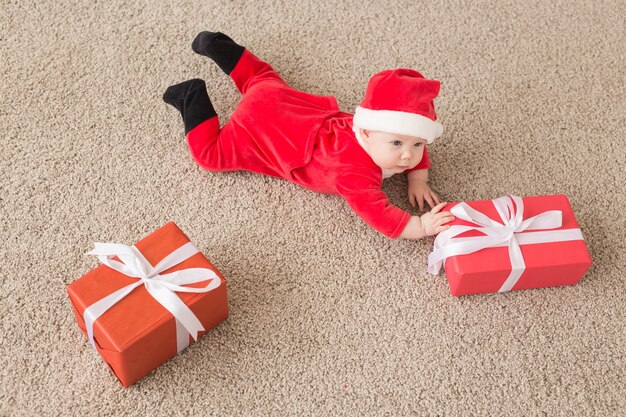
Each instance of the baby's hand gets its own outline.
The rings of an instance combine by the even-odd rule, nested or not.
[[[420,217],[422,224],[423,231],[425,232],[426,236],[430,236],[435,235],[451,227],[445,224],[455,219],[453,215],[449,212],[439,212],[447,203],[443,202],[433,207],[431,211],[425,214]]]
[[[433,192],[429,186],[426,181],[419,179],[413,179],[409,181],[408,188],[408,195],[409,201],[413,208],[415,208],[417,203],[420,211],[424,211],[424,200],[434,209],[435,205],[440,204],[440,201],[437,195]]]

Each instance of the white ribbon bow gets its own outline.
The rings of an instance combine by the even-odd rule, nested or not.
[[[143,284],[150,295],[175,317],[177,334],[177,351],[179,352],[189,345],[189,334],[196,340],[199,331],[204,331],[204,327],[195,315],[175,292],[201,293],[210,291],[220,286],[221,280],[215,272],[206,268],[189,268],[165,274],[160,273],[184,261],[200,251],[190,242],[174,251],[153,267],[136,247],[110,243],[95,243],[95,248],[85,255],[95,255],[105,265],[129,277],[138,279],[137,282],[124,287],[105,297],[90,306],[85,310],[83,315],[90,343],[95,347],[93,332],[93,323],[106,311],[129,294],[133,290]],[[181,286],[208,280],[212,280],[204,287],[197,288]],[[122,262],[113,260],[114,255],[118,257]]]
[[[523,220],[524,207],[523,200],[519,197],[510,195],[498,198],[492,201],[503,223],[497,222],[463,202],[453,207],[450,212],[457,218],[476,224],[478,226],[466,226],[454,225],[437,236],[434,243],[434,248],[428,258],[428,269],[430,273],[435,275],[439,273],[446,258],[459,255],[469,254],[485,248],[507,246],[512,268],[511,272],[498,292],[510,291],[522,275],[526,267],[519,244],[528,244],[583,240],[580,229],[553,230],[524,233],[525,231],[541,229],[557,229],[562,227],[562,212],[558,210],[547,211],[536,216]],[[480,231],[484,236],[457,238],[455,237],[470,230]]]

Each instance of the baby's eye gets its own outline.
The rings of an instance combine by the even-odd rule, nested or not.
[[[399,146],[403,143],[399,140],[395,140],[391,143],[396,146]]]
[[[415,144],[415,147],[419,147],[424,144],[421,142],[419,142]]]

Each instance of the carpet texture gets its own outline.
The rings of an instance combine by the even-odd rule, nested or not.
[[[0,266],[2,330],[0,337],[0,415],[297,415],[328,416],[473,415],[622,416],[626,414],[625,180],[626,38],[624,1],[396,1],[392,2],[242,1],[109,1],[105,2],[0,0],[1,55],[0,156]],[[523,196],[562,193],[569,197],[595,263],[577,286],[451,298],[445,276],[433,277],[425,269],[432,238],[414,241],[388,239],[366,226],[339,197],[313,193],[285,181],[244,172],[212,173],[198,168],[188,151],[179,114],[160,100],[166,86],[192,78],[203,78],[223,124],[236,107],[240,93],[215,64],[191,52],[191,41],[200,30],[223,31],[267,61],[296,89],[337,97],[341,109],[350,112],[360,103],[369,76],[388,67],[412,67],[443,83],[436,105],[446,133],[431,146],[431,186],[447,201],[490,199],[509,193]],[[172,219],[176,222],[227,277],[231,314],[228,320],[129,389],[123,389],[77,327],[64,287],[98,264],[85,254],[95,241],[132,244]],[[394,204],[412,211],[406,197],[406,179],[396,175],[383,186]]]

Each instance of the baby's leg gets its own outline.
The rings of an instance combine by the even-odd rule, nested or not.
[[[234,42],[231,38],[224,34],[219,32],[208,32],[204,31],[197,35],[192,44],[192,49],[197,53],[208,57],[215,61],[218,66],[227,74],[232,78],[239,91],[243,94],[253,85],[259,82],[266,81],[273,81],[281,84],[286,85],[284,81],[273,69],[269,64],[261,60],[244,47]]]
[[[245,130],[240,129],[235,125],[227,122],[221,129],[218,117],[210,100],[207,93],[205,82],[199,79],[194,79],[169,87],[163,97],[164,101],[179,110],[183,119],[186,135],[190,150],[195,161],[203,168],[212,171],[223,171],[246,170],[279,177],[279,172],[271,168],[271,163],[258,148],[256,144]]]

